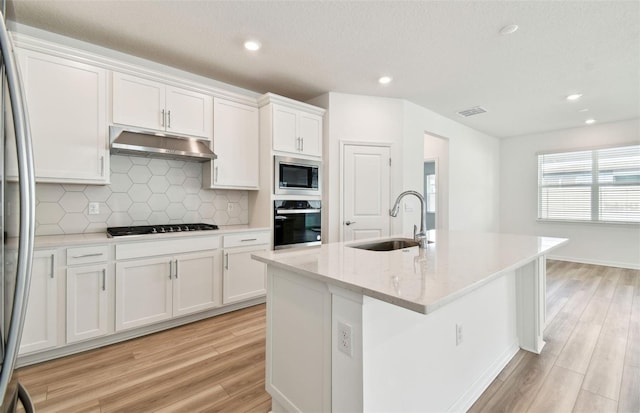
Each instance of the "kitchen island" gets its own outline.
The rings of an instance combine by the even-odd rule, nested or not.
[[[463,411],[468,409],[520,348],[539,354],[544,344],[542,334],[545,323],[545,253],[565,243],[565,239],[504,234],[433,231],[429,234],[431,242],[425,250],[414,247],[383,252],[352,248],[365,242],[337,243],[290,251],[257,253],[252,256],[268,265],[266,387],[273,399],[273,411],[353,412],[358,411]]]

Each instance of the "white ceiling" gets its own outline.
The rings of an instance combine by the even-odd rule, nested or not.
[[[179,0],[127,1],[9,0],[7,14],[11,20],[134,55],[259,92],[272,92],[304,101],[330,91],[406,99],[492,136],[507,137],[581,126],[589,116],[601,122],[640,118],[640,1],[197,1]],[[255,54],[241,48],[247,38],[259,39],[264,47]],[[455,112],[479,105],[488,112],[465,119]],[[498,30],[508,24],[519,24],[518,32],[502,37]],[[585,94],[579,102],[566,102],[565,95],[578,92]],[[392,75],[393,83],[383,86],[376,83],[379,75]]]

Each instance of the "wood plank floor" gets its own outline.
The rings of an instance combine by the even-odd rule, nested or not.
[[[574,412],[578,413],[597,412],[640,412],[640,271],[548,260],[547,265],[547,326],[544,333],[546,344],[540,356],[520,350],[517,354],[472,407],[469,412]]]
[[[264,391],[265,305],[260,305],[130,341],[21,369],[16,372],[35,400],[37,413],[58,412],[268,412],[271,405],[270,396]],[[640,271],[556,261],[548,261],[547,302],[548,325],[545,331],[546,346],[540,356],[520,351],[473,406],[470,412],[640,412]]]
[[[259,305],[129,341],[20,369],[16,373],[34,400],[37,413],[58,412],[128,412],[268,412],[271,407],[271,398],[265,390],[265,305]]]

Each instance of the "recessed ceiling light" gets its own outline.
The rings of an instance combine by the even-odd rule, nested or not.
[[[260,49],[261,48],[261,44],[259,41],[253,40],[249,40],[244,43],[245,50],[246,49],[250,51],[256,51]]]
[[[594,119],[587,119],[586,121],[585,119],[585,124],[589,124],[589,125],[594,123],[597,121]]]
[[[500,35],[508,35],[513,33],[517,31],[519,27],[519,26],[514,24],[510,24],[510,25],[505,26],[500,29],[499,32]]]
[[[579,93],[575,93],[577,94],[573,94],[566,96],[566,100],[571,101],[576,101],[580,99],[583,95]]]
[[[392,81],[392,77],[388,76],[383,76],[378,79],[378,81],[379,83],[384,85],[388,84]]]
[[[589,110],[588,108],[585,108],[578,110],[578,112],[588,112]]]

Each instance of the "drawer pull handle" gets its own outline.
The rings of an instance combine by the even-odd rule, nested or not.
[[[106,269],[103,269],[102,272],[102,291],[105,291],[106,289]]]
[[[241,242],[244,242],[257,241],[257,238],[253,238],[249,239],[242,239]]]
[[[77,259],[81,258],[94,257],[101,256],[104,254],[102,253],[92,253],[90,254],[86,254],[77,256],[73,256],[72,258]]]

